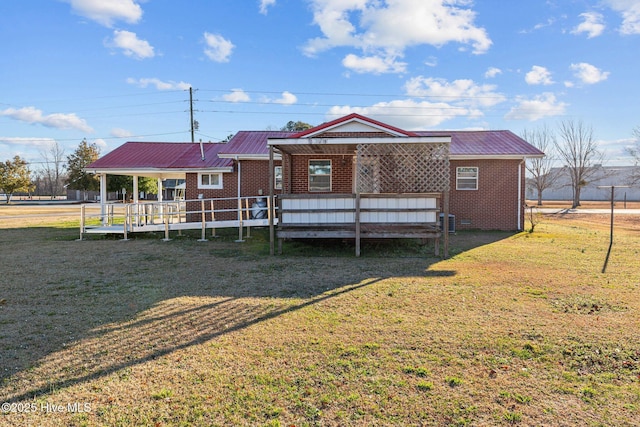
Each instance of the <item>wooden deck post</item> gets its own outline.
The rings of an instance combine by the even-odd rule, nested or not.
[[[207,241],[206,236],[206,219],[205,206],[205,202],[203,198],[201,201],[201,238],[197,240],[203,242]]]
[[[215,220],[215,214],[214,203],[213,198],[210,202],[211,216],[212,217],[211,219],[213,223]],[[214,225],[211,230],[211,237],[216,238],[216,229]]]
[[[251,218],[251,212],[249,204],[249,200],[248,196],[245,200],[245,210],[247,218],[245,219],[250,220]],[[246,238],[251,238],[251,234],[250,236],[251,230],[250,225],[247,225],[246,230]]]
[[[163,218],[164,224],[164,228],[165,236],[163,240],[164,242],[169,241],[171,240],[169,236],[169,216],[167,211]]]
[[[244,228],[243,222],[242,205],[242,201],[239,197],[238,200],[237,208],[238,212],[238,228],[239,236],[237,240],[235,240],[235,242],[240,243],[244,242],[243,235],[243,226]]]
[[[449,190],[445,190],[443,193],[443,198],[444,216],[443,221],[444,245],[443,251],[444,251],[443,255],[444,259],[447,259],[449,255],[448,251],[449,249]]]
[[[270,255],[275,255],[275,234],[274,217],[275,213],[274,194],[274,159],[273,146],[269,146],[269,187],[268,210],[269,233],[270,237]]]
[[[361,235],[360,211],[360,204],[361,200],[360,193],[356,193],[355,204],[355,253],[356,257],[359,257],[361,253],[361,239],[360,233]]]
[[[125,208],[125,213],[123,229],[123,241],[127,241],[128,239],[128,235],[129,225],[131,220],[130,215],[130,211],[131,205],[126,203]]]
[[[85,205],[81,203],[80,212],[80,233],[79,240],[82,241],[83,239],[83,235],[85,227]]]

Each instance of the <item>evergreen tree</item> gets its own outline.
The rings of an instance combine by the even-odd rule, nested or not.
[[[11,198],[14,193],[22,191],[29,192],[32,190],[33,186],[30,175],[31,174],[27,162],[17,155],[12,160],[8,160],[3,163],[0,163],[0,187],[6,195],[6,204],[10,203]]]
[[[85,168],[90,164],[99,158],[99,148],[95,143],[89,144],[84,138],[74,152],[67,157],[68,181],[68,188],[82,190],[85,194],[85,200],[87,191],[97,191],[100,187],[99,179],[94,174],[86,172]]]

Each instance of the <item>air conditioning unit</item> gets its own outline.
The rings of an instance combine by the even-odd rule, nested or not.
[[[455,233],[455,226],[456,228],[455,219],[455,215],[449,213],[448,218],[448,225],[449,233]],[[440,213],[439,215],[440,227],[442,231],[444,228],[444,213]]]

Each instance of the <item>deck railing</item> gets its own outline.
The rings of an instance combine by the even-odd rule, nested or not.
[[[439,214],[442,210],[440,206],[441,193],[411,193],[409,194],[300,194],[279,196],[279,207],[278,236],[281,249],[281,238],[355,238],[356,246],[356,255],[360,255],[360,238],[435,238],[436,252],[441,234]]]
[[[247,228],[247,236],[250,232],[250,226],[261,225],[268,225],[271,210],[268,198],[263,196],[247,196],[238,198],[216,198],[158,202],[143,202],[127,204],[115,203],[106,204],[103,213],[88,215],[85,208],[81,206],[80,233],[80,240],[85,233],[122,234],[126,240],[128,233],[151,231],[165,231],[165,240],[169,240],[169,230],[202,229],[201,240],[206,240],[205,234],[207,229],[211,229],[215,237],[215,228],[239,227],[239,241],[243,241],[243,227]]]

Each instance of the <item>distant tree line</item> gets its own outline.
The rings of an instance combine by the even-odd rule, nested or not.
[[[560,123],[556,131],[551,130],[546,126],[533,130],[525,130],[521,136],[530,143],[545,153],[545,158],[528,159],[526,166],[530,176],[530,185],[537,193],[537,204],[542,206],[542,196],[544,191],[557,185],[559,178],[568,177],[572,191],[572,209],[581,205],[581,189],[590,184],[602,165],[604,158],[603,152],[599,149],[592,127],[579,120],[567,120]],[[626,149],[633,158],[636,166],[630,182],[620,183],[628,185],[635,185],[640,183],[640,125],[632,131],[635,141],[635,146]],[[561,167],[553,167],[559,163]]]

